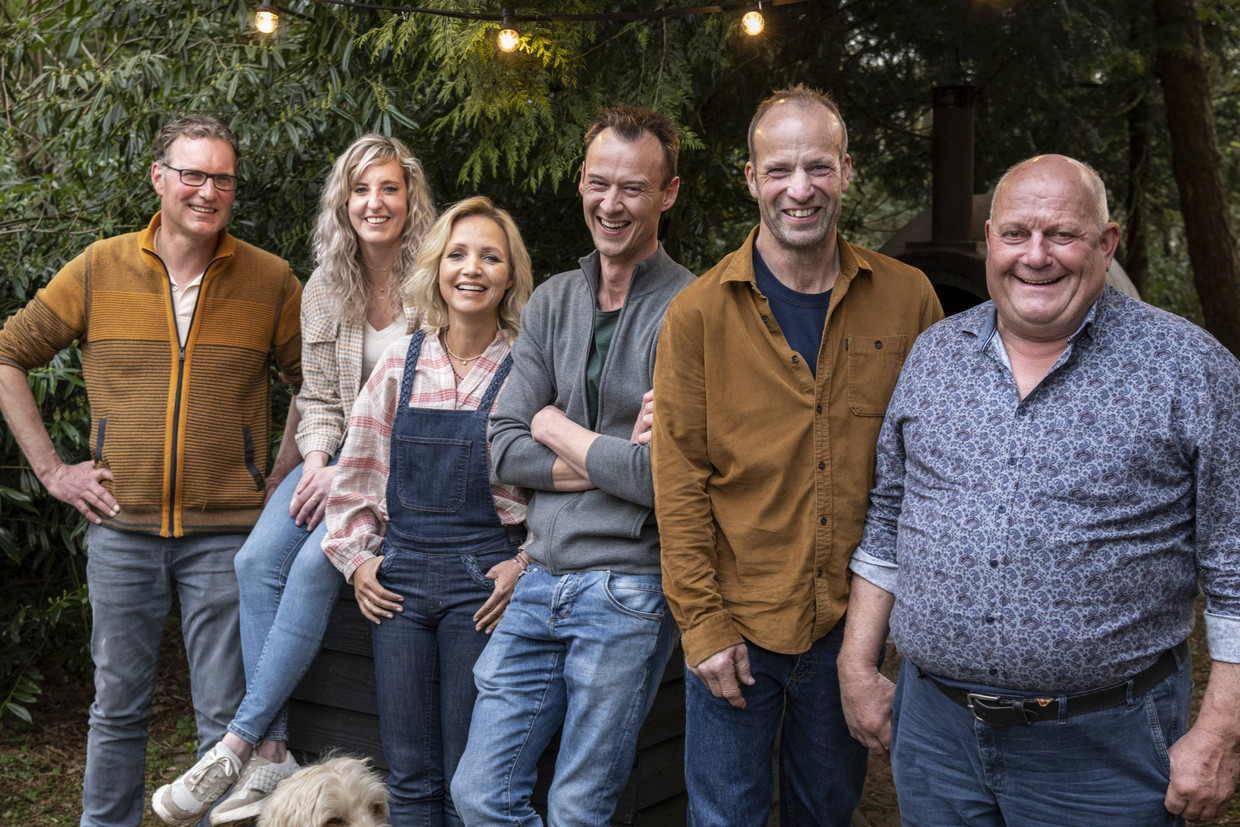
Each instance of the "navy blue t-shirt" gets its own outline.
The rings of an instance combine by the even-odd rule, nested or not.
[[[755,244],[753,248],[753,262],[756,284],[760,292],[768,299],[772,312],[790,347],[802,356],[815,378],[818,358],[832,291],[811,294],[798,292],[789,288],[777,279],[762,259]]]

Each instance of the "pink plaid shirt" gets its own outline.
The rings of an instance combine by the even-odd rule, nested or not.
[[[389,469],[391,428],[400,392],[405,360],[411,337],[406,335],[388,347],[355,401],[325,514],[329,531],[322,549],[349,581],[357,567],[378,553],[388,522],[386,490]],[[476,410],[511,345],[502,331],[457,386],[451,365],[435,331],[428,331],[416,366],[409,407],[456,410]],[[528,496],[524,489],[499,483],[491,471],[491,489],[498,515],[506,526],[524,523]]]

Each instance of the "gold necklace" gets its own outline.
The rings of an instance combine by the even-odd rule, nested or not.
[[[454,353],[448,345],[446,336],[447,334],[447,327],[441,333],[441,342],[444,349],[450,356],[460,362],[463,368],[468,368],[470,362],[475,361],[483,355],[486,351],[485,349],[474,357],[464,358]]]

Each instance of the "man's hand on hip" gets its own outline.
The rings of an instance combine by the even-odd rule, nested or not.
[[[872,666],[869,670],[846,671],[843,667],[839,671],[839,678],[842,706],[850,734],[869,749],[885,758],[889,758],[892,727],[892,707],[895,685]]]
[[[747,686],[756,683],[751,676],[746,645],[741,642],[714,654],[695,666],[690,665],[689,669],[711,692],[715,697],[724,698],[734,707],[743,708],[747,705],[739,687],[743,684]]]
[[[58,463],[40,480],[52,496],[74,507],[91,522],[97,525],[103,524],[100,514],[111,517],[119,513],[119,507],[111,492],[102,486],[102,481],[113,479],[112,472],[105,468],[96,468],[90,460],[71,465]]]
[[[1187,821],[1209,821],[1224,815],[1235,788],[1240,767],[1240,757],[1232,748],[1229,740],[1195,725],[1168,750],[1170,766],[1170,781],[1165,799],[1165,807],[1170,813],[1184,817]]]

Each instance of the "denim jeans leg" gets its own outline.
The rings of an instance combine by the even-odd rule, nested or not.
[[[688,824],[692,827],[760,827],[767,823],[774,791],[774,745],[784,707],[784,693],[792,658],[746,643],[753,685],[740,687],[747,706],[738,709],[724,699],[714,697],[702,681],[685,668],[686,705],[685,770],[688,799]]]
[[[301,464],[282,481],[238,555],[235,563],[241,596],[241,632],[247,684],[246,695],[228,730],[252,745],[261,740],[288,740],[287,700],[317,654],[343,579],[320,548],[326,535],[326,521],[321,521],[312,532],[296,524],[289,514],[289,504],[303,473]]]
[[[390,811],[393,827],[423,827],[440,824],[441,801],[430,801],[440,775],[440,753],[438,693],[439,682],[436,631],[439,620],[431,581],[436,575],[427,556],[386,549],[378,574],[382,586],[404,596],[401,612],[371,628],[377,697],[384,754],[389,770],[387,785],[391,796]]]
[[[548,821],[553,824],[608,826],[633,767],[638,737],[679,634],[662,592],[660,575],[630,575],[603,571],[580,573],[582,586],[575,598],[557,610],[557,629],[568,640],[563,674],[567,692],[567,707],[555,775],[548,797]]]
[[[463,823],[451,794],[450,784],[466,748],[477,691],[474,679],[474,666],[489,642],[491,636],[477,630],[473,616],[494,590],[494,584],[484,576],[490,568],[515,556],[518,547],[505,545],[497,550],[488,550],[476,554],[444,555],[446,568],[443,593],[443,616],[438,628],[440,727],[443,777],[447,785],[443,802],[444,824],[448,827],[462,827]]]
[[[807,825],[848,827],[861,796],[868,764],[868,750],[850,735],[842,708],[836,663],[845,628],[845,619],[841,619],[829,633],[813,643],[809,651],[792,657],[794,665],[788,677],[779,749],[779,763],[781,826],[788,827]]]
[[[473,671],[478,692],[467,746],[451,782],[452,799],[463,822],[470,827],[489,827],[500,824],[522,827],[539,827],[543,823],[530,804],[539,758],[563,721],[566,704],[564,674],[565,645],[556,636],[552,615],[553,599],[562,578],[546,574],[538,567],[531,567],[518,581],[506,613],[477,662]]]
[[[81,823],[85,827],[135,827],[140,823],[145,803],[144,778],[147,726],[162,632],[171,604],[171,584],[166,565],[165,540],[148,535],[130,534],[95,525],[88,527],[87,583],[92,614],[91,653],[95,668],[95,697],[90,709]]]
[[[203,755],[224,735],[227,726],[244,695],[245,683],[239,632],[239,601],[234,559],[245,538],[244,534],[191,535],[171,542],[170,567],[180,600],[183,636],[189,667],[192,697],[199,737],[199,758]]]

